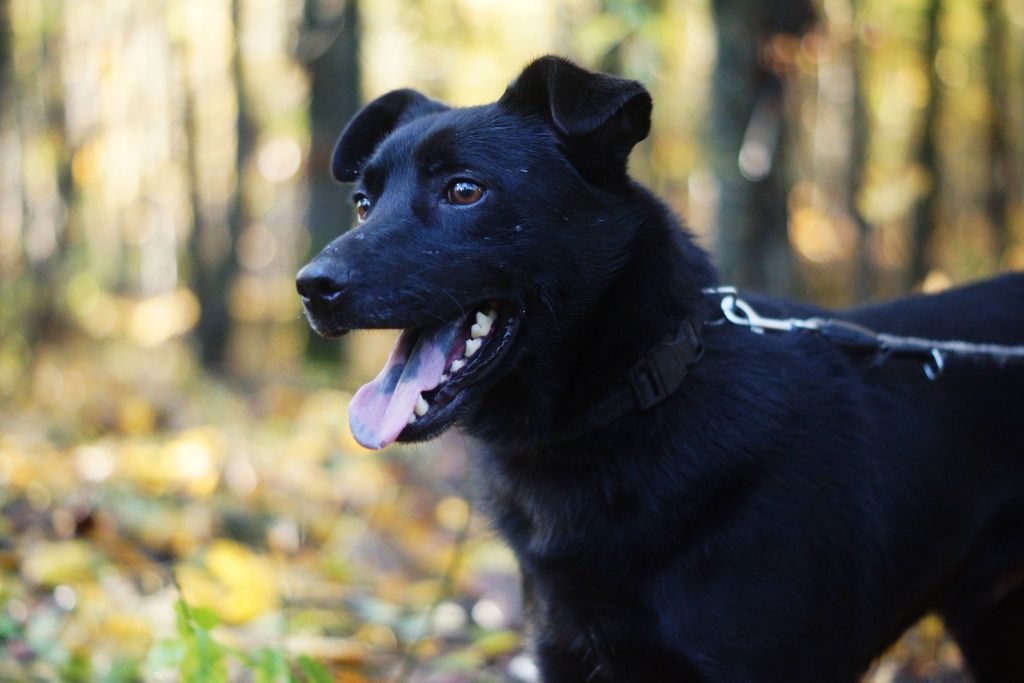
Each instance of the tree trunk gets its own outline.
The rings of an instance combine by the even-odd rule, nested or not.
[[[918,153],[918,164],[929,175],[927,186],[915,210],[911,260],[909,272],[909,287],[918,286],[926,277],[931,266],[930,251],[932,238],[940,221],[939,200],[943,177],[938,151],[939,119],[941,100],[941,85],[936,68],[936,59],[941,43],[939,20],[942,12],[941,0],[930,0],[927,12],[927,36],[925,50],[925,64],[929,79],[929,98],[923,117],[922,138]]]
[[[861,2],[852,0],[851,7],[853,26],[850,37],[850,57],[852,70],[851,131],[849,143],[849,187],[847,193],[847,211],[857,227],[856,270],[855,294],[858,301],[865,301],[871,297],[874,287],[875,272],[871,249],[872,235],[871,227],[858,206],[858,199],[864,180],[870,124],[862,75],[862,42],[856,30]]]
[[[5,303],[0,308],[0,356],[20,351],[21,334],[18,327],[22,324],[17,288],[17,266],[19,259],[16,248],[0,252],[0,300]],[[14,144],[14,80],[12,72],[13,37],[11,31],[8,0],[0,0],[0,147],[6,155]],[[21,203],[15,197],[20,196],[21,190],[17,172],[10,168],[14,160],[6,157],[4,167],[0,167],[0,203]],[[15,227],[0,225],[0,231],[14,231]],[[4,395],[8,387],[0,385],[0,395]],[[14,381],[14,387],[23,383]]]
[[[330,161],[335,143],[342,129],[357,111],[361,103],[359,52],[359,13],[357,0],[346,0],[338,10],[336,4],[322,0],[305,0],[303,30],[299,53],[310,75],[311,93],[309,108],[310,142],[308,173],[308,203],[306,220],[310,236],[310,257],[320,251],[325,245],[350,227],[354,217],[347,189],[336,182],[330,174]],[[337,360],[339,346],[311,333],[307,349],[309,355],[320,360]]]
[[[55,10],[54,20],[27,29],[16,46],[9,14],[9,4],[4,2],[4,17],[6,90],[1,96],[10,108],[6,113],[19,149],[16,158],[4,161],[15,167],[6,169],[19,177],[15,184],[20,194],[20,251],[17,257],[23,269],[19,274],[19,298],[23,305],[19,313],[19,334],[30,349],[36,348],[41,341],[60,338],[66,322],[59,309],[64,293],[65,257],[67,248],[66,229],[72,187],[70,169],[71,154],[67,146],[64,124],[61,9]],[[30,166],[39,159],[32,159],[30,149],[44,138],[54,151],[51,164],[46,169],[47,181],[28,182]]]
[[[6,121],[11,112],[11,94],[13,90],[13,80],[11,72],[12,61],[13,41],[9,15],[9,0],[0,0],[0,121]]]
[[[987,28],[986,70],[990,97],[989,143],[990,173],[987,207],[997,257],[1001,259],[1005,256],[1009,246],[1012,228],[1011,193],[1019,192],[1020,180],[1016,165],[1015,150],[1010,134],[1010,105],[1008,91],[1010,87],[1010,75],[1007,68],[1006,17],[1000,0],[986,0],[984,9]]]
[[[762,49],[774,34],[802,34],[814,12],[805,0],[786,2],[761,2],[757,0],[713,0],[713,11],[718,41],[711,110],[712,160],[720,194],[715,225],[716,252],[723,281],[737,285],[783,295],[793,294],[797,288],[795,263],[789,246],[787,200],[789,185],[785,176],[785,119],[783,113],[784,83],[779,74],[770,70],[761,58]]]
[[[200,360],[206,369],[223,373],[231,326],[228,298],[231,285],[238,273],[237,242],[246,222],[244,197],[245,175],[256,139],[255,125],[251,117],[245,77],[244,63],[240,48],[242,24],[242,0],[232,0],[231,6],[233,37],[231,69],[236,101],[236,135],[235,166],[237,179],[224,216],[210,220],[203,210],[202,190],[197,185],[200,175],[194,150],[202,143],[197,128],[194,103],[196,95],[193,88],[186,88],[186,117],[189,142],[188,158],[193,215],[193,253],[196,257],[194,284],[200,307],[200,316],[195,333],[200,345]]]
[[[304,11],[304,30],[301,47],[301,56],[310,74],[311,84],[309,115],[311,137],[308,174],[309,180],[309,199],[307,222],[311,235],[310,253],[315,254],[331,240],[352,226],[353,212],[345,191],[330,175],[330,161],[335,143],[342,129],[354,115],[361,104],[359,54],[358,1],[346,0],[340,10],[333,13],[328,8],[336,4],[317,0],[306,0]]]

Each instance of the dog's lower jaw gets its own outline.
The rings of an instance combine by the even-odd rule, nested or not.
[[[523,312],[516,307],[500,301],[489,301],[470,307],[469,311],[451,321],[434,322],[402,331],[387,361],[377,377],[358,390],[349,405],[349,421],[354,436],[365,448],[380,449],[394,441],[413,442],[433,438],[456,422],[461,412],[491,380],[491,375],[500,369],[509,350],[514,347]]]
[[[303,316],[312,330],[318,335],[326,339],[338,339],[352,331],[348,328],[337,326],[327,321],[321,320],[319,316],[313,314],[308,306],[304,306],[302,312]]]

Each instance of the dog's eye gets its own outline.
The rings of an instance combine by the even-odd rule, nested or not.
[[[358,220],[359,222],[363,222],[368,216],[371,205],[369,198],[364,195],[360,194],[354,198],[354,202]]]
[[[447,199],[450,203],[458,205],[469,205],[475,203],[480,200],[484,192],[484,188],[478,184],[471,181],[463,180],[459,180],[450,184],[447,190]]]

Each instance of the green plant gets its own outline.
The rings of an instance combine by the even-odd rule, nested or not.
[[[146,666],[151,672],[173,670],[178,672],[181,683],[229,683],[229,658],[250,672],[255,683],[330,683],[333,679],[325,667],[306,655],[301,655],[293,660],[282,649],[266,647],[250,653],[219,643],[211,632],[221,621],[213,609],[190,606],[180,597],[176,603],[177,635],[158,641],[150,650]]]

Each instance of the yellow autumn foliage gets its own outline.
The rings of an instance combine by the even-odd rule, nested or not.
[[[48,587],[84,580],[93,576],[96,557],[89,544],[81,540],[70,540],[66,541],[40,542],[27,549],[21,567],[21,573],[31,582]]]
[[[279,605],[279,599],[274,572],[269,560],[237,542],[218,538],[211,543],[200,565],[180,565],[175,572],[184,598],[190,605],[212,608],[227,623],[242,623],[277,609]]]

